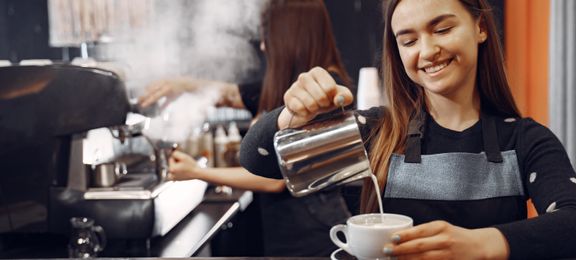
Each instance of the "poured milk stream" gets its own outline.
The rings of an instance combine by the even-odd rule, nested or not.
[[[376,192],[380,214],[384,214],[383,209],[383,205],[382,198],[380,192],[379,186],[377,181],[377,177],[373,174],[370,175],[372,176],[370,176],[374,185],[374,188]]]

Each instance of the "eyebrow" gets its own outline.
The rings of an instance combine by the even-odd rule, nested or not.
[[[436,17],[429,22],[428,21],[427,27],[432,27],[444,20],[450,18],[455,17],[455,15],[453,14],[443,14],[445,15],[440,15]],[[415,31],[412,29],[404,29],[399,31],[395,34],[395,36],[396,38],[400,36],[400,35],[412,33]]]

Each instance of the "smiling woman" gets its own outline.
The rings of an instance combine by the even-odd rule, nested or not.
[[[390,105],[359,112],[367,121],[363,130],[373,172],[378,176],[385,212],[411,216],[415,227],[394,233],[395,242],[382,247],[386,254],[400,258],[469,259],[534,259],[575,257],[576,251],[565,242],[576,240],[576,225],[572,220],[576,212],[576,185],[570,180],[575,174],[562,145],[550,130],[529,118],[522,118],[512,97],[504,68],[503,55],[491,8],[485,0],[385,0],[382,76]],[[335,85],[325,70],[316,68],[300,76],[284,96],[286,107],[270,112],[251,128],[244,140],[269,149],[275,130],[305,123],[319,115],[338,108],[336,103],[325,105],[323,100],[336,100],[341,95],[348,103],[352,97],[342,86]],[[367,181],[363,188],[362,207],[365,212],[376,212],[377,194]],[[540,216],[526,221],[526,201],[529,197],[533,200]],[[249,160],[242,160],[243,165],[257,170],[258,165]],[[258,164],[276,163],[275,156],[271,156]],[[242,148],[242,155],[249,158],[253,152]]]
[[[428,102],[434,103],[446,96],[463,101],[475,97],[471,100],[475,106],[480,107],[479,95],[474,95],[477,64],[478,45],[486,40],[487,35],[485,29],[480,27],[480,19],[474,19],[463,6],[455,2],[446,3],[439,1],[413,8],[414,4],[409,1],[400,1],[392,17],[391,26],[395,36],[401,59],[407,74],[412,81],[423,87]],[[477,120],[468,120],[466,124],[454,125],[455,130],[462,130],[471,126]],[[415,12],[422,13],[418,17],[409,19]],[[432,8],[438,12],[428,12],[423,8]]]

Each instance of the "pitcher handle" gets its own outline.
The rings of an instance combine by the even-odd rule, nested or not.
[[[346,243],[342,242],[337,236],[338,232],[342,232],[346,240],[347,241],[349,241],[348,234],[347,226],[343,224],[339,224],[337,225],[332,227],[330,231],[330,237],[334,244],[335,244],[339,247],[344,250],[351,255],[355,255],[350,251],[350,248],[348,244],[348,242]]]
[[[96,248],[95,249],[96,252],[100,252],[103,251],[106,246],[107,242],[107,240],[104,230],[101,226],[96,225],[92,227],[92,229],[98,237],[99,239],[100,245]]]

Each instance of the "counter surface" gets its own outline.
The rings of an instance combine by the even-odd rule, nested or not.
[[[216,193],[213,188],[208,188],[202,202],[173,228],[166,235],[146,240],[110,240],[104,251],[100,255],[104,257],[186,257],[195,256],[208,244],[210,240],[220,229],[225,228],[234,216],[245,209],[252,201],[253,195],[251,191],[233,190],[229,193]],[[66,235],[46,234],[31,235],[27,234],[0,234],[0,258],[52,258],[67,258],[67,239]],[[137,225],[129,228],[138,229]]]
[[[230,193],[217,193],[212,189],[207,189],[203,202],[167,234],[157,240],[153,240],[152,249],[152,256],[165,257],[185,257],[197,255],[199,251],[207,244],[211,238],[239,212],[243,211],[252,201],[252,192],[239,190],[234,190]]]

